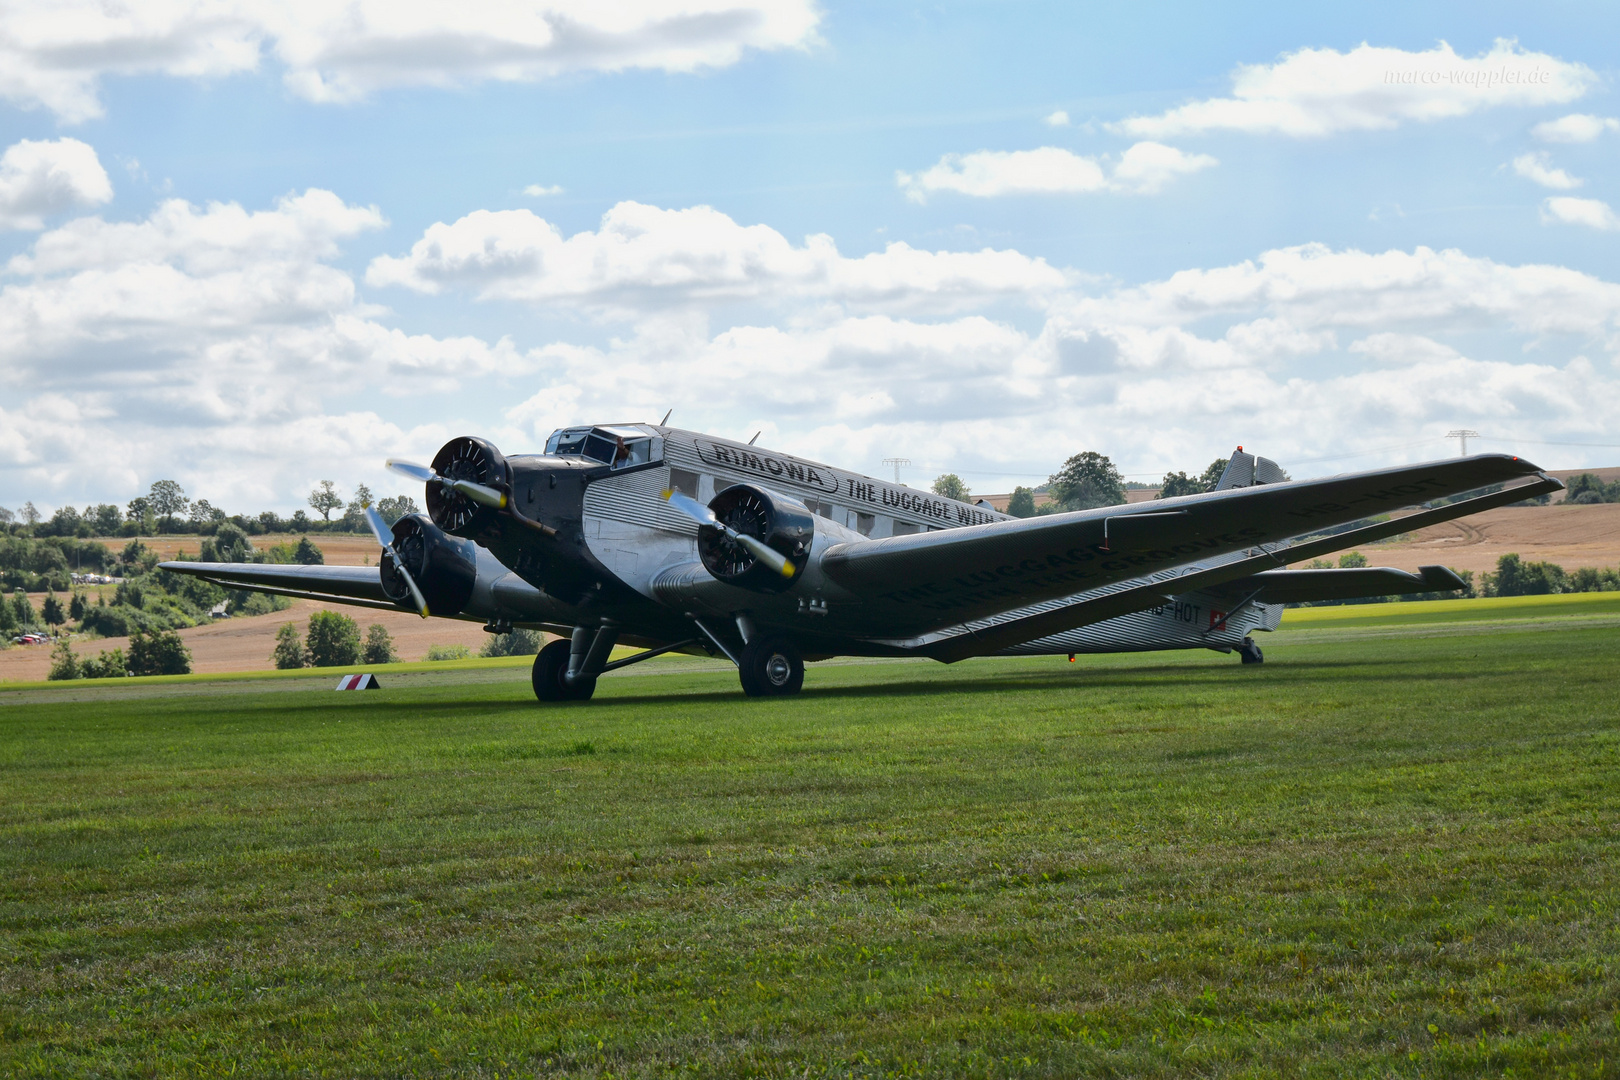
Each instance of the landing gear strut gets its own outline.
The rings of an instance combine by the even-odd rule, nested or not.
[[[1242,643],[1237,650],[1243,664],[1263,664],[1263,652],[1251,637],[1245,637]]]
[[[804,676],[804,662],[801,654],[790,642],[780,638],[757,638],[745,646],[739,657],[739,676],[744,693],[751,697],[795,695],[801,690]]]

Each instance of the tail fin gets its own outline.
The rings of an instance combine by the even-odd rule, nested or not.
[[[1246,454],[1240,445],[1232,455],[1215,488],[1217,491],[1235,488],[1243,488],[1258,485],[1287,482],[1291,479],[1281,467],[1269,459]]]

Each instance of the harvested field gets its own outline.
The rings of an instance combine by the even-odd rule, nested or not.
[[[1571,570],[1583,567],[1610,567],[1620,565],[1620,504],[1574,505],[1557,504],[1543,507],[1503,507],[1418,531],[1407,540],[1371,545],[1362,550],[1374,563],[1413,571],[1421,564],[1440,564],[1481,573],[1494,570],[1501,555],[1515,552],[1527,561],[1549,561]]]
[[[464,644],[475,653],[489,640],[480,623],[438,618],[424,620],[410,613],[352,608],[300,599],[289,610],[259,616],[221,620],[214,623],[177,631],[193,654],[193,672],[204,673],[273,670],[270,658],[277,630],[285,623],[294,621],[305,634],[310,615],[319,610],[338,610],[355,619],[363,629],[372,623],[382,623],[393,637],[401,660],[423,660],[430,645]],[[15,646],[0,653],[0,682],[32,681],[45,679],[50,667],[49,646]],[[127,637],[74,641],[74,649],[82,657],[92,657],[104,649],[128,649]]]
[[[346,534],[310,534],[309,538],[322,552],[327,565],[370,565],[376,562],[378,545],[370,535]],[[194,535],[168,535],[145,537],[100,537],[94,539],[116,553],[133,539],[137,539],[164,560],[173,559],[183,553],[194,557],[200,549],[201,537]],[[304,534],[288,534],[267,534],[250,537],[255,549],[264,550],[282,543],[296,544]]]

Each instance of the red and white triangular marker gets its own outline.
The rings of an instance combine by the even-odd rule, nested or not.
[[[380,689],[380,685],[374,676],[369,673],[344,676],[340,679],[336,689],[340,691],[347,690],[359,690]]]

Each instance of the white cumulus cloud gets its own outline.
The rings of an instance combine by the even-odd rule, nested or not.
[[[1014,195],[1051,194],[1080,194],[1102,192],[1149,194],[1159,191],[1171,180],[1218,164],[1215,158],[1204,154],[1192,154],[1155,142],[1140,142],[1129,147],[1116,161],[1107,157],[1085,157],[1063,148],[1047,147],[1023,151],[981,151],[965,154],[946,154],[938,163],[919,173],[897,172],[896,181],[911,201],[924,202],[932,194],[947,192],[986,198]]]
[[[465,378],[524,373],[532,365],[507,342],[408,333],[380,322],[382,311],[359,302],[352,278],[329,263],[344,242],[386,223],[379,209],[346,204],[333,193],[313,188],[252,212],[234,203],[163,202],[144,219],[124,223],[84,217],[42,234],[27,252],[11,258],[0,281],[1,426],[21,434],[0,441],[0,467],[21,484],[102,484],[105,497],[127,497],[159,475],[208,480],[213,501],[246,509],[224,477],[264,505],[288,505],[289,488],[351,451],[364,450],[364,467],[377,466],[409,433],[353,402],[452,392]]]
[[[1069,114],[1064,110],[1056,110],[1044,118],[1044,122],[1048,125],[1054,127],[1065,127],[1070,125],[1071,121]]]
[[[812,235],[799,247],[768,225],[744,226],[709,206],[675,210],[623,201],[604,214],[599,229],[567,237],[553,224],[527,210],[474,212],[454,222],[431,225],[405,256],[380,256],[371,262],[366,279],[373,286],[402,286],[426,294],[461,288],[482,298],[553,302],[566,300],[630,314],[680,305],[733,300],[829,300],[902,309],[961,306],[1005,296],[1038,297],[1065,287],[1067,276],[1042,260],[1011,251],[927,252],[899,242],[857,259],[841,255],[829,235]]]
[[[565,191],[561,185],[544,186],[539,184],[530,184],[523,189],[523,194],[530,197],[543,197],[561,194]]]
[[[1605,231],[1612,231],[1620,227],[1620,218],[1606,202],[1596,199],[1563,196],[1547,198],[1543,204],[1542,217],[1544,222],[1551,223],[1573,224]]]
[[[812,42],[820,15],[811,0],[672,0],[662,3],[596,3],[589,0],[469,0],[454,5],[391,3],[386,0],[284,0],[186,0],[133,4],[80,0],[20,0],[0,6],[0,95],[24,106],[42,105],[70,123],[101,115],[98,85],[104,75],[163,74],[178,77],[220,77],[256,70],[268,52],[280,66],[286,86],[311,101],[351,101],[383,88],[414,85],[451,86],[487,81],[528,82],[572,71],[618,71],[636,68],[683,72],[733,64],[748,50],[802,47]]]
[[[1568,190],[1581,186],[1584,180],[1572,176],[1563,169],[1550,167],[1546,152],[1519,155],[1512,162],[1514,170],[1517,174],[1542,186],[1559,190]]]
[[[76,139],[64,138],[53,141],[23,140],[7,148],[0,158],[0,228],[37,230],[44,228],[45,218],[71,209],[107,203],[113,196],[112,185],[93,147]]]
[[[1323,136],[1345,131],[1392,129],[1404,122],[1426,122],[1468,115],[1482,109],[1512,105],[1564,104],[1580,97],[1597,82],[1597,75],[1585,65],[1522,49],[1514,41],[1498,40],[1490,51],[1471,58],[1460,57],[1446,42],[1422,53],[1364,44],[1342,53],[1330,48],[1297,50],[1273,64],[1240,65],[1232,75],[1232,96],[1188,103],[1156,116],[1133,117],[1110,126],[1132,136],[1155,139],[1224,130],[1300,137]]]
[[[1620,131],[1620,120],[1587,114],[1570,114],[1552,121],[1548,121],[1535,125],[1531,130],[1532,136],[1542,141],[1560,143],[1584,143],[1593,141],[1606,132]]]

